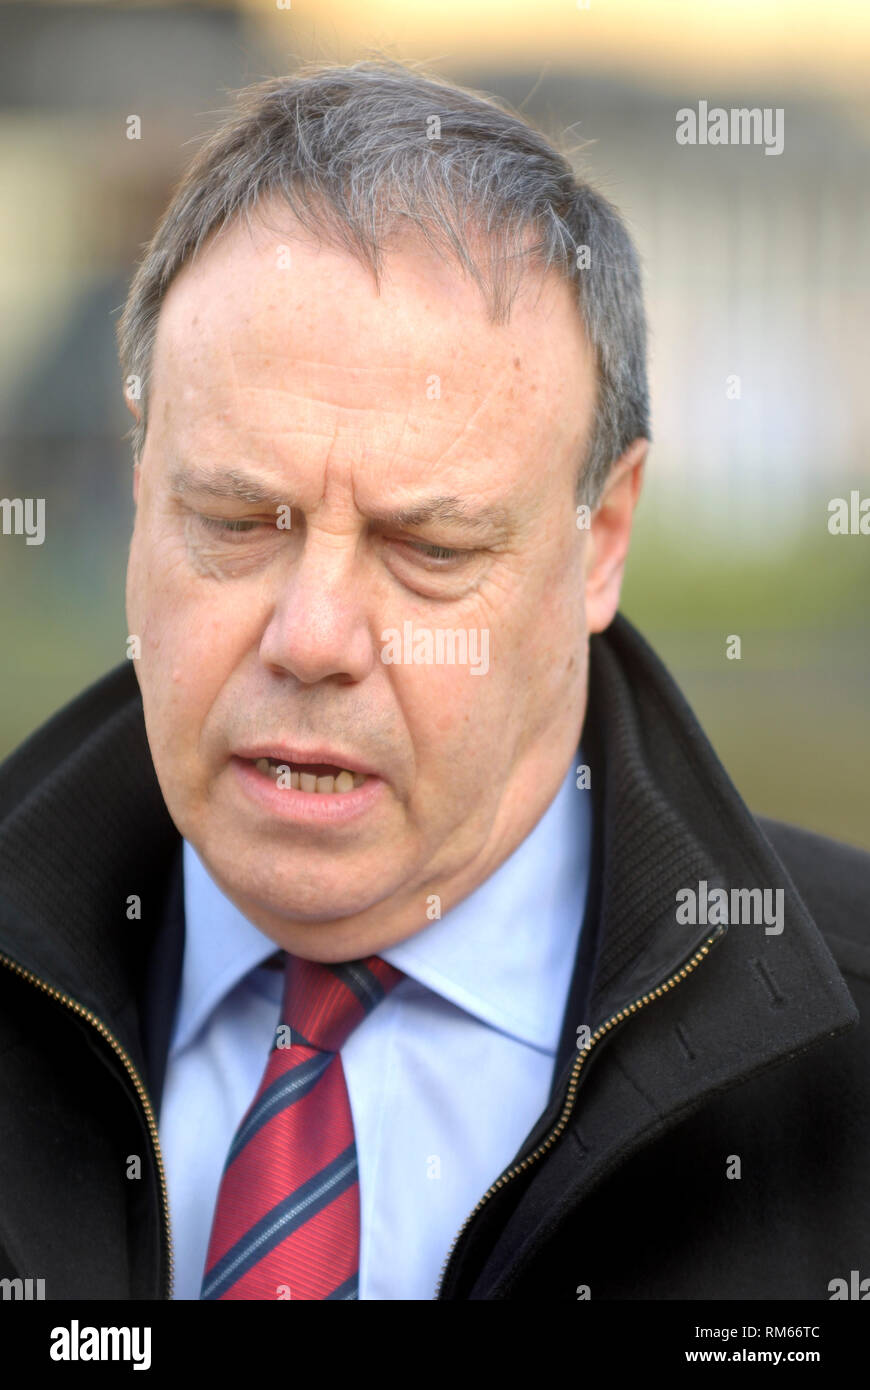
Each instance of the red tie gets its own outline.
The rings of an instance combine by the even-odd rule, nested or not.
[[[403,977],[403,973],[377,956],[328,966],[288,955],[280,1023],[260,1086],[234,1137],[221,1178],[200,1299],[277,1300],[345,1300],[358,1298],[360,1213],[357,1157],[351,1111],[340,1051],[349,1034]]]

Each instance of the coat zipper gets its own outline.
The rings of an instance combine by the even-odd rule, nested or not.
[[[519,1164],[508,1169],[484,1193],[455,1236],[443,1263],[435,1298],[439,1298],[448,1264],[459,1241],[473,1219],[493,1194],[546,1153],[564,1131],[574,1106],[579,1075],[592,1048],[615,1026],[687,977],[701,962],[725,930],[712,934],[686,963],[663,982],[612,1015],[596,1029],[589,1042],[578,1053],[569,1081],[564,1105],[557,1123],[538,1147]],[[162,1212],[166,1237],[168,1298],[173,1297],[174,1267],[165,1172],[159,1141],[158,1129],[149,1096],[135,1065],[122,1045],[106,1026],[89,1010],[1,953],[0,962],[88,1021],[109,1044],[122,1061],[135,1087],[145,1114],[160,1182]]]
[[[0,962],[66,1006],[76,1014],[91,1023],[100,1035],[107,1040],[116,1054],[123,1062],[128,1073],[134,1084],[145,1114],[159,1177],[162,1213],[166,1238],[166,1268],[167,1298],[172,1299],[174,1277],[174,1262],[169,1215],[168,1197],[164,1165],[160,1147],[158,1129],[152,1105],[145,1086],[135,1065],[122,1045],[106,1026],[91,1012],[77,1002],[45,982],[10,958],[0,954]]]
[[[575,1102],[578,1079],[584,1063],[593,1047],[614,1027],[686,978],[708,954],[711,948],[725,932],[725,926],[720,926],[718,930],[712,933],[685,963],[663,982],[612,1015],[596,1029],[589,1042],[578,1052],[569,1081],[564,1105],[556,1125],[541,1143],[520,1163],[504,1171],[482,1196],[454,1238],[443,1264],[435,1295],[435,1301],[440,1297],[448,1264],[459,1241],[473,1219],[493,1194],[536,1161],[550,1149],[565,1129]]]

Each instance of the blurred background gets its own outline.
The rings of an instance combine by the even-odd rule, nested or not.
[[[829,501],[870,494],[867,325],[870,308],[870,9],[865,0],[656,0],[533,0],[233,0],[178,4],[27,1],[0,5],[0,319],[0,496],[46,498],[46,542],[29,547],[21,536],[0,536],[2,683],[0,690],[0,758],[80,689],[125,657],[124,574],[132,517],[130,450],[113,334],[132,271],[184,166],[240,85],[291,70],[302,60],[352,61],[378,51],[504,98],[572,153],[576,167],[624,211],[643,258],[650,326],[654,440],[622,604],[677,677],[731,776],[752,808],[870,848],[870,788],[867,780],[870,672],[870,536],[829,534]],[[784,152],[767,157],[762,146],[679,146],[675,140],[676,111],[714,105],[784,108]],[[127,117],[141,117],[142,139],[127,139]],[[726,641],[740,635],[742,659],[726,659]]]

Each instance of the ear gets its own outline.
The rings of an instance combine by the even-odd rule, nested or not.
[[[649,443],[646,439],[637,437],[613,465],[601,498],[590,520],[586,554],[585,577],[585,602],[588,633],[601,632],[610,624],[618,608],[625,563],[629,545],[634,511],[640,492]]]
[[[126,405],[135,418],[138,424],[141,417],[141,408],[136,397],[131,394],[128,385],[125,383],[123,390],[123,398]],[[133,377],[128,380],[136,382],[139,378]]]
[[[141,417],[141,409],[137,401],[130,395],[128,390],[125,385],[123,393],[124,402],[133,415],[138,424]],[[138,503],[138,495],[140,479],[140,463],[135,461],[133,469],[133,477],[132,488],[134,503]]]

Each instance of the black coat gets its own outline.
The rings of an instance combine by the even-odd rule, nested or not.
[[[582,741],[595,805],[591,887],[548,1105],[513,1161],[472,1212],[450,1254],[438,1296],[453,1299],[642,1299],[830,1299],[834,1279],[870,1276],[870,1047],[865,1019],[870,1016],[870,856],[818,836],[750,815],[671,678],[634,629],[621,617],[591,643],[589,709]],[[167,1298],[172,1264],[157,1121],[183,950],[180,838],[165,808],[151,761],[134,670],[125,662],[58,713],[0,767],[0,1278],[44,1278],[46,1299]],[[784,929],[777,935],[761,924],[691,925],[677,909],[677,892],[704,882],[712,887],[784,889]],[[127,917],[130,895],[141,897],[142,920]],[[509,1094],[510,1077],[492,1078]]]

